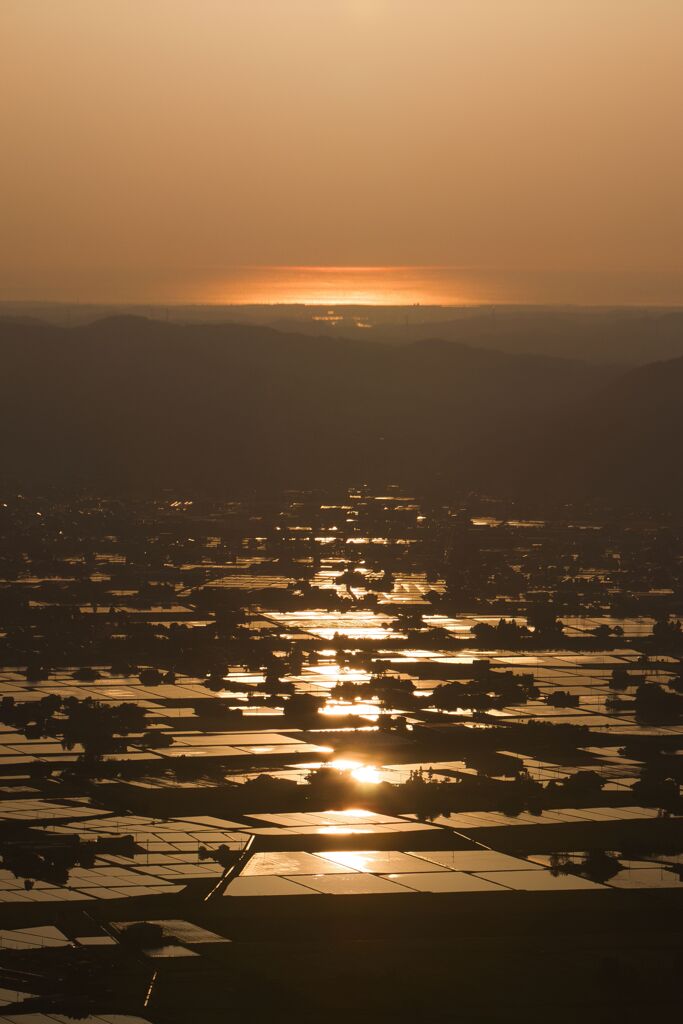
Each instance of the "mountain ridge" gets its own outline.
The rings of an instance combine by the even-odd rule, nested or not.
[[[8,480],[97,485],[195,486],[229,490],[240,486],[318,484],[339,477],[350,480],[403,478],[408,484],[556,492],[600,493],[624,487],[616,466],[622,435],[644,463],[678,421],[677,382],[683,375],[683,357],[624,372],[552,356],[500,352],[434,337],[392,346],[365,340],[283,333],[262,325],[180,324],[126,314],[71,327],[0,322],[0,357],[6,372],[0,390],[0,469]],[[635,402],[648,405],[650,422],[641,432],[629,429],[629,411]],[[667,492],[653,462],[647,478]],[[615,434],[596,449],[595,438]]]

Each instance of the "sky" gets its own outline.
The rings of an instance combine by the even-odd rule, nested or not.
[[[494,302],[683,305],[683,1],[673,0],[0,0],[0,299],[96,302]]]

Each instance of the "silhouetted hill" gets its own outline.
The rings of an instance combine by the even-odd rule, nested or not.
[[[4,315],[0,316],[0,329],[7,326],[48,326],[48,323],[39,317],[28,315]]]
[[[537,435],[526,451],[526,458],[518,468],[514,484],[517,489],[527,487],[537,493],[564,498],[604,497],[617,503],[663,507],[683,501],[683,479],[679,470],[680,445],[683,434],[683,358],[656,363],[627,372],[608,382],[591,397],[578,402],[575,408],[563,411],[548,423],[546,431]]]
[[[427,306],[353,306],[323,307],[294,305],[214,306],[180,306],[145,308],[145,315],[161,320],[194,325],[228,323],[264,326],[291,333],[391,343],[402,343],[436,337],[478,348],[486,348],[517,354],[532,354],[582,360],[599,364],[633,366],[683,356],[683,309],[514,306],[449,307]],[[34,317],[58,325],[91,323],[113,313],[140,313],[139,307],[113,307],[44,303],[0,303],[0,316]]]
[[[222,492],[242,487],[386,479],[455,481],[460,487],[481,474],[495,481],[497,463],[551,416],[582,401],[606,380],[609,372],[572,361],[500,353],[439,340],[391,346],[369,342],[279,333],[266,327],[239,325],[183,325],[127,316],[116,316],[73,328],[0,322],[0,356],[4,370],[0,394],[1,466],[3,477],[29,487],[32,482],[83,482],[105,487],[202,485]]]
[[[373,334],[407,340],[423,337],[425,328],[443,338],[513,353],[541,354],[601,363],[636,365],[683,355],[683,310],[632,309],[496,309],[492,308],[462,312],[457,318],[437,324],[410,323],[391,330],[383,328]]]
[[[380,321],[371,326],[355,327],[353,316],[340,310],[342,321],[304,318],[305,311],[270,320],[277,329],[312,333],[341,334],[390,342],[414,341],[433,336],[479,348],[483,347],[516,354],[533,354],[584,360],[598,364],[643,365],[655,360],[683,356],[683,311],[660,309],[599,309],[486,307],[436,311],[406,306],[402,311],[397,309],[393,324]]]

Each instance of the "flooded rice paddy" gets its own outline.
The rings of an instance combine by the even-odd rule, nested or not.
[[[560,899],[562,893],[674,892],[681,888],[681,747],[683,743],[683,650],[677,616],[683,603],[682,572],[652,525],[628,520],[617,526],[607,516],[538,518],[479,499],[466,506],[446,506],[391,492],[378,497],[361,489],[338,497],[293,493],[268,502],[195,503],[189,499],[122,505],[92,500],[62,505],[21,498],[3,510],[8,542],[0,557],[0,901],[15,926],[0,932],[0,950],[125,948],[127,927],[153,922],[146,953],[155,963],[203,956],[202,948],[238,938],[232,915],[297,904],[284,897],[309,896],[302,906],[345,906],[345,900],[486,901]],[[55,928],[57,909],[71,924]]]

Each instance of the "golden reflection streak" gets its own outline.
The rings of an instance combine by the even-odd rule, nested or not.
[[[337,758],[326,763],[328,766],[343,772],[348,772],[351,777],[356,781],[365,784],[375,785],[382,781],[381,772],[376,767],[369,765],[365,765],[361,762],[349,759],[341,758]]]

